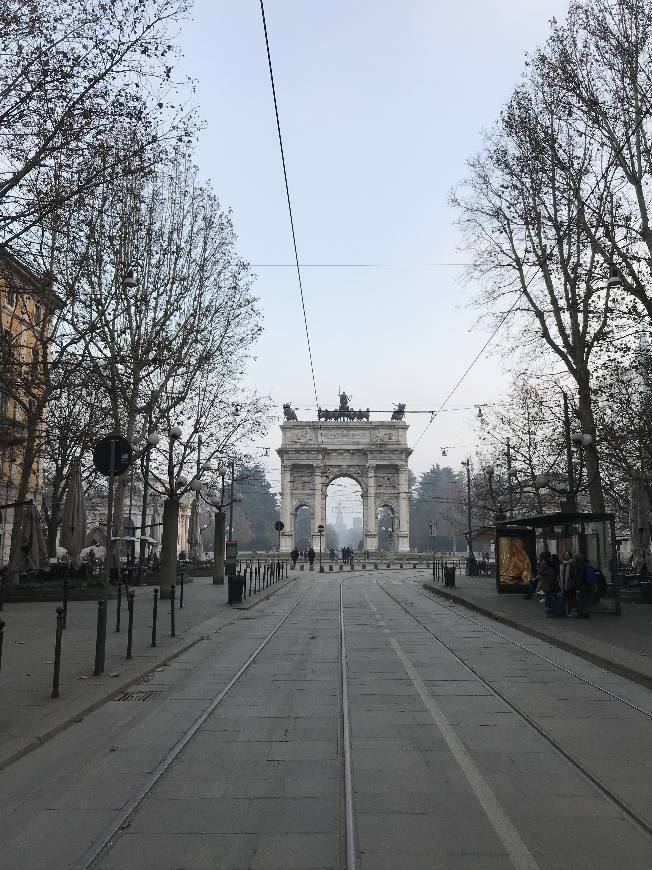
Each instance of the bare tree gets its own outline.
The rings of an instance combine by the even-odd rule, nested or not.
[[[486,136],[484,150],[470,162],[469,177],[453,196],[474,262],[471,273],[482,280],[486,289],[479,302],[491,312],[498,306],[508,307],[517,316],[520,331],[515,344],[533,347],[542,340],[554,356],[561,360],[577,385],[579,415],[583,431],[595,438],[596,430],[592,399],[591,362],[596,347],[608,339],[616,324],[613,292],[607,282],[608,272],[604,262],[591,246],[576,202],[589,174],[595,182],[594,203],[600,214],[609,213],[611,173],[605,171],[595,180],[594,166],[602,157],[590,138],[576,131],[571,118],[561,115],[557,91],[548,83],[535,79],[516,89],[495,129]],[[593,510],[603,512],[604,506],[597,449],[593,445],[587,452]],[[567,171],[560,171],[557,153],[564,152]]]
[[[249,464],[252,457],[243,452],[248,444],[264,432],[270,402],[255,395],[245,396],[237,378],[221,377],[216,372],[206,383],[198,384],[190,391],[182,408],[176,408],[167,415],[163,428],[167,436],[153,456],[150,485],[155,494],[163,500],[163,531],[161,549],[160,587],[163,598],[169,596],[176,570],[179,507],[183,498],[192,492],[196,480],[206,494],[212,490],[214,498],[220,497],[216,472],[219,460],[238,458],[239,463]],[[181,433],[178,437],[169,437],[179,421]],[[199,477],[197,473],[197,462],[201,438],[201,462]]]
[[[143,160],[144,149],[163,138],[188,135],[186,111],[173,108],[175,86],[171,77],[175,54],[171,32],[188,11],[188,0],[151,0],[129,4],[118,0],[4,0],[0,8],[0,151],[3,156],[0,171],[0,244],[7,246],[40,225],[63,204],[94,187],[101,178],[100,168],[107,162],[115,169],[125,168],[135,160]],[[163,110],[168,117],[164,128],[158,123]]]
[[[251,294],[249,268],[237,255],[232,222],[208,186],[197,184],[196,171],[186,153],[180,150],[170,159],[165,159],[145,177],[108,176],[93,198],[87,198],[79,220],[86,230],[79,243],[80,279],[74,275],[78,288],[68,308],[67,330],[82,345],[92,379],[110,407],[107,425],[137,447],[136,460],[145,448],[144,426],[169,427],[177,414],[182,416],[198,386],[218,382],[225,387],[225,396],[241,376],[243,363],[260,330],[257,307]],[[127,475],[117,481],[114,508],[114,534],[120,534]]]
[[[532,76],[555,88],[560,100],[558,111],[567,117],[578,133],[590,141],[601,159],[587,169],[583,185],[576,186],[576,203],[586,236],[597,255],[612,266],[623,282],[624,289],[637,303],[631,312],[635,317],[640,309],[652,320],[652,295],[649,288],[652,275],[652,237],[650,192],[652,181],[652,8],[647,0],[572,0],[566,21],[554,22],[549,42],[532,58]],[[609,178],[608,209],[599,193],[603,177]],[[568,159],[555,148],[555,156],[561,171],[568,172]]]

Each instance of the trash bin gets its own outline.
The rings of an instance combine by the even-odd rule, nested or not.
[[[245,582],[242,576],[238,575],[239,576],[228,576],[228,604],[243,602],[242,601]]]
[[[455,587],[455,566],[450,567],[444,566],[444,587]]]

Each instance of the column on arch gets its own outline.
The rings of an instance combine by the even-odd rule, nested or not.
[[[399,517],[398,552],[409,552],[410,547],[409,542],[409,524],[410,520],[409,515],[408,468],[407,463],[399,463],[398,472],[399,496],[398,495]]]
[[[365,539],[364,544],[365,549],[375,553],[378,547],[377,530],[376,505],[375,488],[375,464],[368,462],[367,469],[367,482]]]
[[[281,467],[281,519],[284,524],[284,529],[281,534],[281,552],[289,552],[293,549],[294,543],[294,520],[292,508],[291,463],[282,460]]]
[[[324,508],[325,496],[322,491],[323,483],[323,469],[321,463],[315,463],[314,468],[314,511],[312,521],[312,546],[316,553],[318,553],[320,540],[319,539],[318,526],[322,523],[325,527],[324,516]],[[322,536],[322,548],[324,542]]]

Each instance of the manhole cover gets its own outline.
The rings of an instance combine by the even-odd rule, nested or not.
[[[153,699],[163,693],[160,691],[131,691],[133,692],[124,691],[113,700],[118,701],[124,701],[145,702]]]

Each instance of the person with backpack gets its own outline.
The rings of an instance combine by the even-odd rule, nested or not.
[[[586,560],[581,556],[575,556],[576,572],[576,582],[577,586],[576,599],[576,617],[587,619],[590,617],[590,607],[595,601],[597,589],[597,578],[595,570],[588,560]]]

